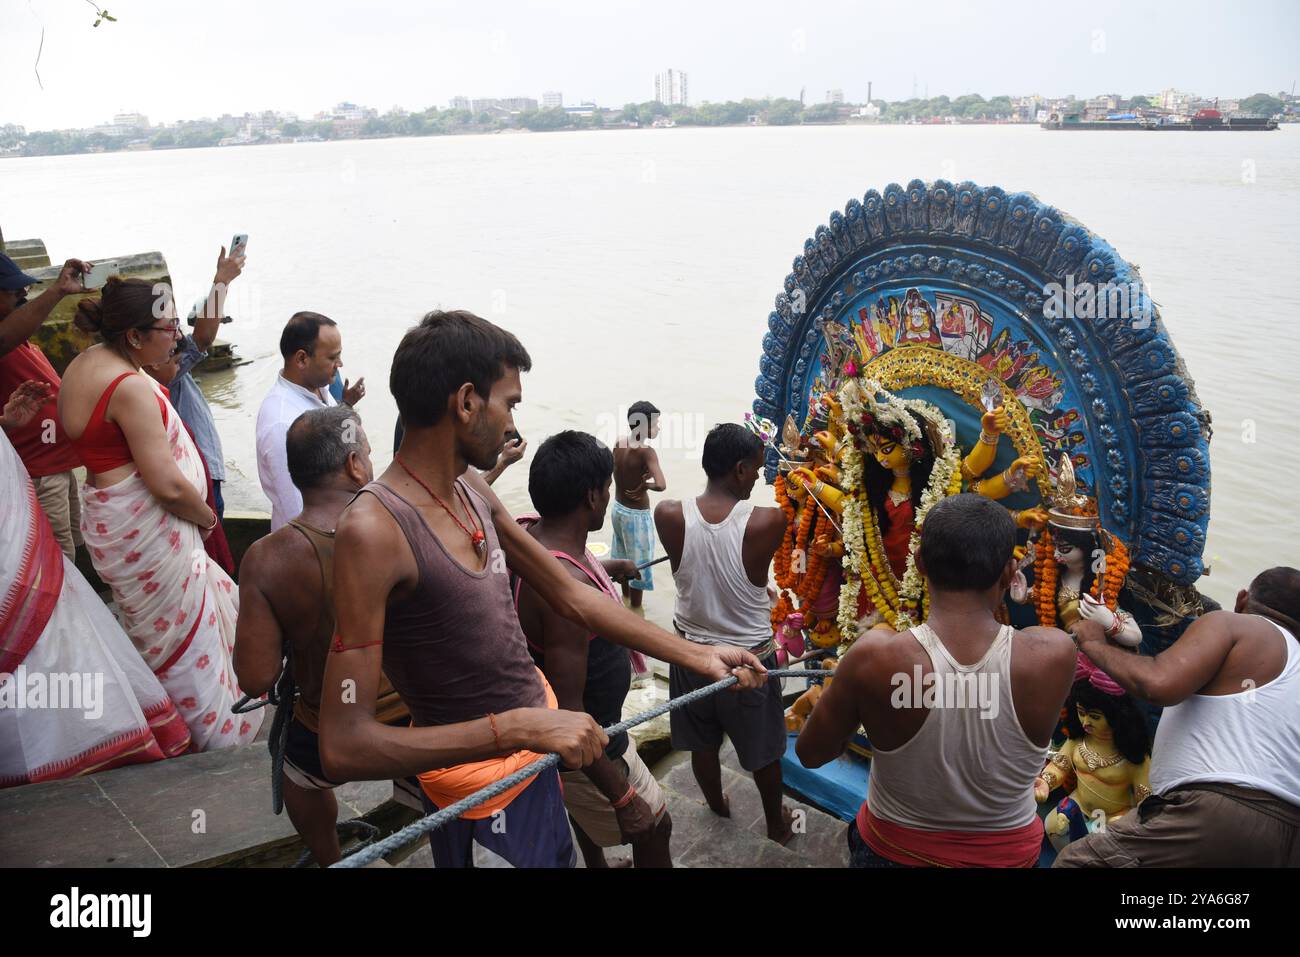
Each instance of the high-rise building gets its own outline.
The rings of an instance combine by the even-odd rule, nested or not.
[[[544,92],[542,98],[542,105],[544,109],[559,108],[563,107],[563,97],[561,92]]]
[[[453,110],[462,110],[469,111],[471,107],[471,102],[469,98],[464,96],[454,96],[449,103],[449,108]]]
[[[689,105],[687,73],[669,69],[655,75],[654,82],[655,100],[666,105]]]
[[[842,89],[833,89],[826,92],[826,102],[830,104],[842,104],[844,100]]]

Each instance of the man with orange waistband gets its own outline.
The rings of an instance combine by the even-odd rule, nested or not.
[[[847,833],[852,866],[1033,867],[1038,861],[1042,840],[1033,787],[1074,675],[1075,647],[1070,637],[1058,629],[1037,627],[1020,630],[999,623],[994,615],[1015,573],[1015,525],[1005,509],[983,496],[967,493],[940,500],[930,511],[923,526],[917,564],[929,585],[930,615],[925,623],[899,633],[879,626],[858,640],[843,658],[796,743],[797,756],[806,767],[818,767],[839,756],[860,724],[874,747],[868,798]]]
[[[490,469],[515,429],[511,411],[521,400],[520,373],[532,367],[529,356],[515,336],[470,313],[434,311],[405,335],[394,356],[389,382],[406,431],[392,465],[350,504],[338,525],[334,578],[338,622],[322,686],[320,747],[323,769],[334,781],[385,778],[420,772],[428,807],[442,808],[525,766],[542,753],[556,751],[568,767],[593,763],[609,742],[590,714],[560,710],[531,658],[513,606],[508,573],[515,572],[554,609],[589,631],[617,643],[719,679],[735,673],[739,690],[763,682],[766,670],[744,650],[695,647],[661,630],[573,578],[545,548],[519,527],[485,482],[469,467]],[[536,775],[429,836],[437,867],[471,867],[475,842],[516,866],[565,867],[576,860],[555,768]],[[413,728],[388,728],[374,718],[374,704],[381,666],[412,714]]]

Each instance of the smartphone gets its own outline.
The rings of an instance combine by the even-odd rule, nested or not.
[[[231,242],[229,249],[228,256],[233,257],[237,255],[241,255],[245,253],[248,238],[248,234],[235,234]]]
[[[87,290],[95,290],[102,289],[109,277],[119,272],[119,261],[106,261],[92,265],[90,271],[82,274],[82,289]]]

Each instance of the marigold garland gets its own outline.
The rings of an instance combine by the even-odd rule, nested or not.
[[[790,567],[792,554],[792,535],[796,525],[794,504],[791,500],[784,476],[779,474],[775,482],[775,496],[778,504],[785,516],[785,529],[781,544],[774,558],[774,573],[779,588],[789,588],[793,583],[790,574]]]
[[[831,524],[826,517],[818,514],[815,521],[814,543],[809,553],[808,566],[796,590],[797,595],[801,601],[801,608],[813,605],[820,594],[828,572],[829,562],[828,557],[825,553],[830,547],[829,533]]]
[[[1053,538],[1049,526],[1043,529],[1036,542],[1034,566],[1035,574],[1034,601],[1040,624],[1046,627],[1056,627],[1058,616],[1056,601],[1059,582],[1059,568],[1055,558]],[[1103,573],[1095,576],[1090,592],[1093,597],[1112,611],[1118,609],[1118,597],[1130,566],[1128,549],[1117,537],[1103,531],[1102,535],[1106,548]]]
[[[796,578],[800,575],[805,574],[810,566],[810,557],[808,547],[809,540],[814,522],[819,511],[812,501],[807,501],[804,506],[798,527],[797,537],[792,558],[797,558],[799,570],[792,568],[792,577]],[[811,489],[808,493],[809,500],[813,497]]]

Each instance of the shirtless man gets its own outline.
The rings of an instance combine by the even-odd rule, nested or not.
[[[666,484],[656,452],[646,443],[658,435],[660,410],[647,401],[637,401],[628,410],[629,435],[619,438],[613,451],[615,496],[612,512],[613,539],[611,558],[625,559],[639,565],[653,560],[655,548],[655,529],[650,507],[648,491],[664,492]],[[636,609],[642,606],[643,591],[653,590],[653,568],[641,569],[640,578],[622,584],[623,597]]]
[[[1056,867],[1300,867],[1300,649],[1300,569],[1278,566],[1261,573],[1236,596],[1235,611],[1213,611],[1199,617],[1173,645],[1154,657],[1135,655],[1106,638],[1105,621],[1081,620],[1072,628],[1081,651],[1130,694],[1164,708],[1153,744],[1150,775],[1152,793],[1133,811],[1101,830],[1070,844],[1056,859]]]
[[[287,465],[292,480],[303,496],[303,510],[285,526],[250,545],[240,566],[240,609],[233,665],[244,692],[256,698],[275,685],[287,644],[290,654],[290,668],[297,691],[296,700],[282,705],[294,708],[287,736],[282,792],[290,820],[320,866],[325,867],[341,858],[336,829],[337,806],[331,782],[321,767],[318,739],[321,682],[335,619],[332,596],[334,534],[337,522],[347,504],[373,477],[369,444],[356,411],[344,405],[303,412],[291,425],[286,436]],[[409,721],[409,714],[386,681],[377,708],[382,722]]]

